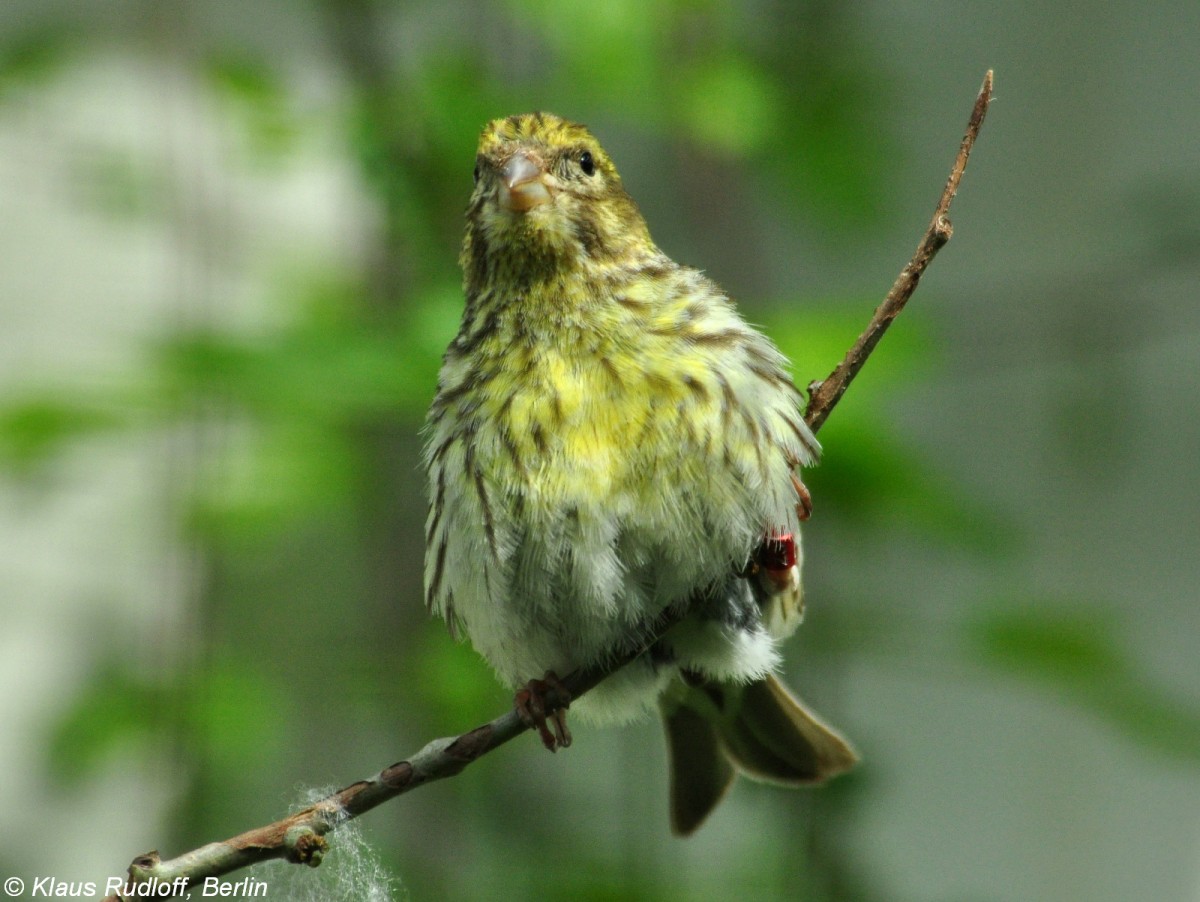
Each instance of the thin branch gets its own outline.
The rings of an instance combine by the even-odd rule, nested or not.
[[[462,735],[434,740],[409,758],[385,768],[370,779],[356,782],[285,818],[221,842],[212,843],[169,860],[162,860],[157,851],[136,858],[129,867],[129,882],[124,891],[132,896],[136,885],[155,884],[159,895],[266,860],[280,859],[317,866],[327,847],[324,834],[390,799],[432,781],[457,775],[469,764],[530,728],[512,710]],[[805,420],[814,432],[818,431],[886,330],[910,298],[928,264],[952,235],[948,212],[991,99],[993,75],[988,70],[957,157],[931,223],[914,256],[901,273],[866,329],[826,381],[812,384]],[[572,699],[579,697],[639,656],[683,617],[685,610],[673,607],[663,614],[647,631],[644,641],[598,666],[577,670],[561,681]],[[548,706],[562,706],[562,701],[552,691],[546,700]],[[120,893],[108,896],[103,902],[123,902],[125,897]]]
[[[868,326],[835,369],[823,382],[813,382],[808,388],[810,400],[805,413],[805,419],[814,432],[818,430],[842,396],[892,322],[900,313],[914,292],[924,271],[937,253],[952,237],[952,225],[948,217],[949,208],[957,190],[992,97],[993,71],[988,70],[977,98],[963,139],[946,185],[929,226],[910,262],[902,270],[882,303],[875,312]]]
[[[212,843],[165,861],[156,850],[138,857],[129,865],[126,893],[132,893],[133,885],[152,884],[162,890],[155,895],[169,896],[167,889],[182,890],[208,878],[226,874],[244,867],[275,859],[318,866],[328,845],[323,837],[338,826],[395,797],[430,782],[456,775],[473,761],[529,729],[513,709],[491,721],[456,737],[435,739],[406,760],[390,765],[369,779],[356,782],[279,821],[246,832],[224,841]],[[560,681],[569,698],[578,698],[637,657],[686,614],[683,608],[671,608],[658,618],[646,632],[643,640],[603,664],[575,671]],[[553,689],[544,698],[548,709],[565,706]],[[104,902],[125,902],[120,893],[106,897]]]

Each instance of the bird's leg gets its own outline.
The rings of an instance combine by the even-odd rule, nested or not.
[[[813,506],[811,494],[797,474],[793,473],[791,479],[798,498],[798,502],[796,507],[798,519],[802,522],[806,521],[811,517]]]
[[[551,752],[571,746],[572,736],[566,724],[566,712],[571,699],[570,694],[553,671],[547,671],[542,678],[529,680],[514,696],[514,707],[522,722],[538,731],[544,746]],[[547,699],[548,694],[555,696],[551,701]]]
[[[765,580],[764,589],[768,589],[768,583],[778,592],[786,589],[792,584],[793,576],[792,571],[797,561],[797,551],[794,536],[790,533],[767,537],[757,548],[754,555],[754,561],[758,568],[756,572]]]

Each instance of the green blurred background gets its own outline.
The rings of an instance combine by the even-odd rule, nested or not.
[[[461,307],[456,259],[477,134],[487,119],[541,107],[590,124],[617,162],[661,246],[676,259],[707,269],[793,357],[798,384],[827,375],[907,260],[930,216],[985,69],[996,68],[997,96],[953,213],[958,232],[823,432],[825,463],[808,477],[817,511],[806,532],[809,620],[788,649],[789,681],[860,746],[863,767],[820,792],[788,792],[742,783],[699,835],[681,842],[666,830],[664,754],[657,724],[578,732],[575,748],[551,758],[526,737],[466,771],[370,813],[315,872],[279,865],[254,870],[276,899],[895,900],[974,902],[1200,900],[1200,617],[1197,612],[1200,481],[1200,121],[1195,106],[1200,7],[1191,2],[1049,5],[510,1],[496,4],[159,0],[75,4],[9,0],[0,7],[0,697],[0,875],[102,881],[151,847],[167,856],[243,831],[504,710],[510,699],[468,647],[455,645],[421,605],[421,420]]]

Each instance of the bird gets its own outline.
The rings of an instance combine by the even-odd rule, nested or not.
[[[430,498],[424,567],[426,604],[459,637],[465,636],[515,694],[517,711],[551,750],[571,744],[564,712],[544,702],[562,688],[559,676],[637,650],[658,618],[673,611],[675,623],[634,659],[570,705],[572,716],[594,724],[628,722],[658,709],[665,725],[670,773],[670,825],[679,836],[695,832],[739,775],[789,786],[818,784],[851,768],[858,756],[850,744],[781,684],[779,643],[797,628],[803,613],[799,525],[812,506],[799,469],[816,463],[821,449],[801,414],[801,398],[779,348],[742,318],[731,299],[701,271],[678,264],[658,248],[609,155],[586,127],[546,112],[536,112],[492,120],[480,134],[460,258],[465,302],[460,326],[444,355],[426,425],[424,461]]]

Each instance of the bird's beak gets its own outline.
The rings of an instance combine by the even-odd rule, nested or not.
[[[501,184],[500,189],[500,204],[510,210],[523,213],[550,201],[550,194],[543,179],[545,172],[541,165],[525,153],[519,151],[509,158],[500,171]]]

